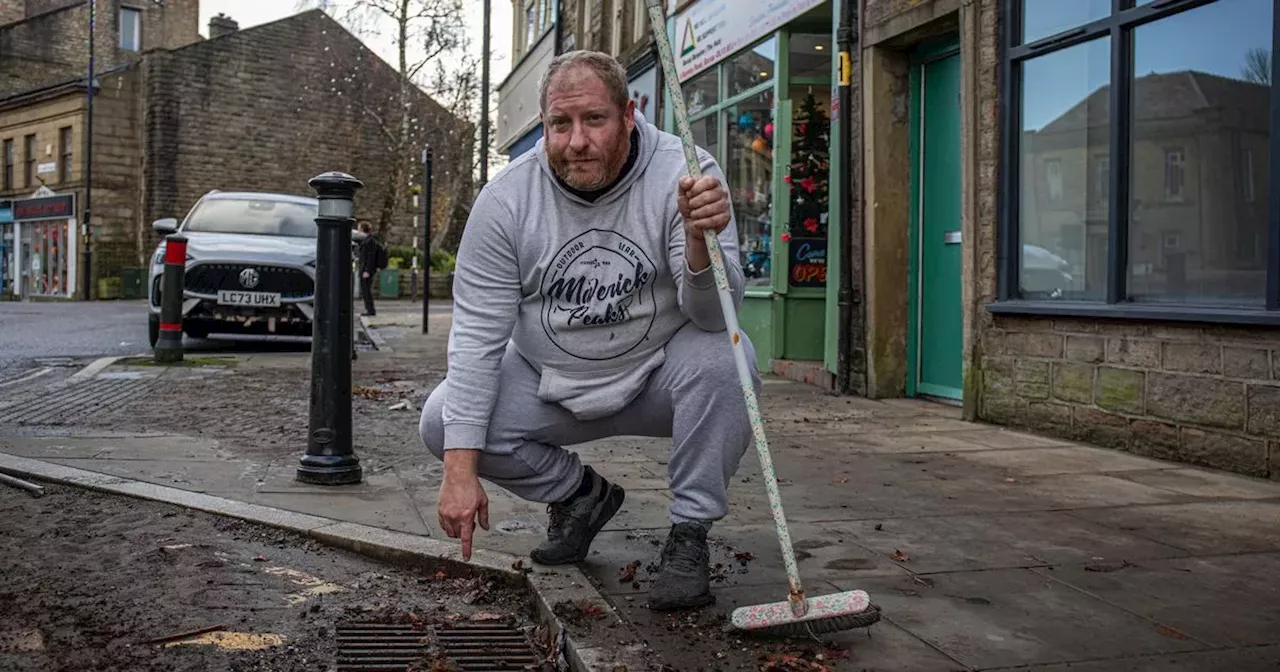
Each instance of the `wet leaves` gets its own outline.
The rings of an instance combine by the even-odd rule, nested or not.
[[[1161,624],[1156,627],[1157,634],[1172,639],[1183,641],[1190,639],[1189,636],[1172,627]]]
[[[579,600],[575,601],[565,600],[553,605],[553,613],[558,617],[574,625],[580,625],[605,618],[606,612],[603,607],[588,600]]]
[[[905,553],[899,549],[895,549],[892,559],[896,561],[905,563],[910,561],[910,557]]]
[[[634,560],[620,569],[619,576],[619,583],[633,583],[636,579],[636,574],[642,563],[638,560]]]
[[[1118,571],[1130,567],[1135,566],[1126,560],[1121,560],[1117,561],[1107,561],[1093,562],[1085,565],[1085,571],[1094,572],[1106,573]]]

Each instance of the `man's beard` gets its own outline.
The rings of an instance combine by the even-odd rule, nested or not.
[[[581,191],[593,191],[603,188],[616,179],[625,163],[628,151],[626,134],[621,134],[613,146],[606,149],[601,157],[588,155],[579,156],[564,152],[559,157],[548,155],[549,162],[557,176],[571,187]],[[583,163],[575,163],[573,159],[604,159]]]

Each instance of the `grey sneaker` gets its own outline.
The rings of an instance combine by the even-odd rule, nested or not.
[[[586,467],[584,477],[593,480],[593,487],[588,494],[567,503],[554,503],[547,506],[550,517],[547,533],[547,539],[530,553],[531,560],[543,565],[558,565],[582,562],[587,556],[591,542],[604,526],[617,513],[625,498],[625,491],[596,474],[590,467]]]
[[[650,609],[659,611],[694,608],[711,604],[716,600],[710,591],[709,551],[707,541],[708,528],[694,523],[679,523],[673,525],[661,554],[658,574],[649,593],[648,605]]]

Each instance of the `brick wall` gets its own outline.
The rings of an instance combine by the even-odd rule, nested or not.
[[[143,63],[145,102],[146,167],[144,220],[183,216],[200,196],[212,189],[273,191],[310,196],[307,180],[324,171],[341,170],[357,176],[367,186],[357,195],[357,216],[376,221],[392,166],[383,128],[395,128],[399,120],[392,104],[398,88],[395,71],[327,15],[314,11],[173,51],[150,53]],[[433,221],[444,222],[471,199],[472,134],[424,94],[417,94],[410,114],[417,124],[411,150],[414,157],[428,140],[435,151]],[[413,210],[406,194],[388,240],[389,244],[411,244]],[[420,170],[415,159],[411,175],[420,184]]]
[[[982,416],[989,421],[1026,427],[1154,457],[1172,459],[1262,477],[1280,478],[1280,333],[1262,329],[1001,317],[986,334]]]

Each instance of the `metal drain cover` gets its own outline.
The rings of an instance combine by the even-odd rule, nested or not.
[[[410,664],[421,661],[429,651],[430,633],[405,625],[366,623],[341,625],[336,628],[338,648],[337,657],[337,671],[342,672],[350,671],[375,672],[403,672]]]
[[[541,659],[532,648],[523,632],[504,623],[464,623],[436,626],[432,628],[435,642],[443,656],[455,662],[461,670],[469,672],[495,672],[525,670],[540,663]]]
[[[523,671],[542,662],[522,631],[504,623],[467,623],[433,626],[424,631],[406,625],[371,623],[354,623],[337,626],[337,672],[403,672],[410,664],[422,662],[433,651],[443,658],[449,659],[465,672],[490,672]]]

